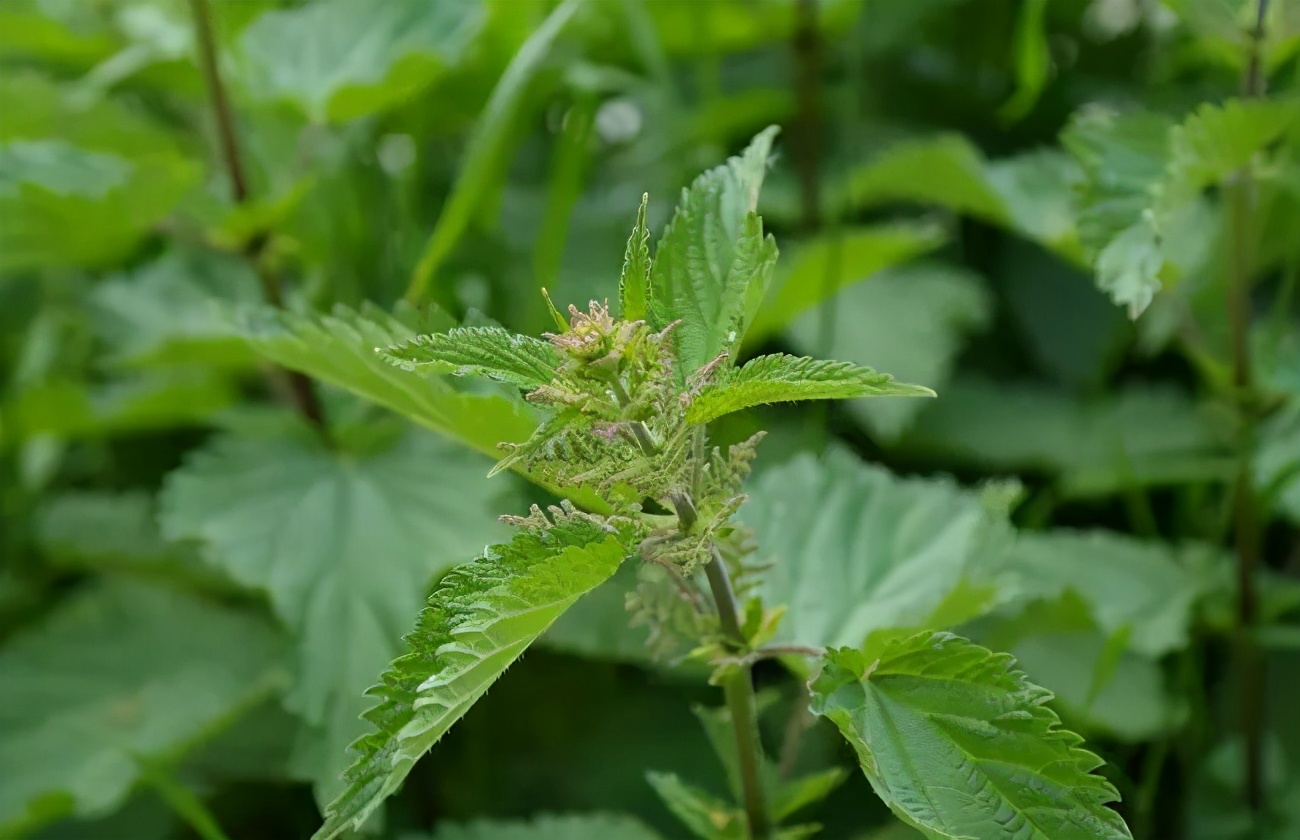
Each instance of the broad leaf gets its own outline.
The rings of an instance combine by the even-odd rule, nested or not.
[[[838,452],[823,462],[804,454],[759,475],[749,488],[750,497],[739,516],[755,530],[761,560],[770,562],[759,589],[766,604],[787,606],[776,640],[814,646],[863,645],[874,631],[930,626],[936,615],[944,613],[950,626],[988,611],[998,600],[991,586],[994,566],[1005,546],[1005,524],[973,493],[961,490],[951,482],[897,478],[884,469],[863,464],[847,452]]]
[[[624,537],[591,519],[578,514],[558,517],[553,527],[523,529],[509,544],[490,546],[478,561],[458,567],[444,577],[406,639],[407,652],[395,660],[370,694],[380,701],[364,715],[376,729],[354,744],[356,759],[344,778],[348,789],[328,807],[325,825],[315,834],[316,840],[335,837],[349,828],[358,829],[381,802],[398,789],[415,762],[474,704],[511,663],[579,597],[611,578],[629,552]]]
[[[646,221],[648,194],[643,194],[633,230],[628,240],[619,284],[620,318],[626,321],[644,320],[649,313],[651,258],[649,248],[649,232]]]
[[[500,327],[486,326],[455,328],[446,333],[418,336],[411,340],[380,351],[383,358],[403,370],[438,373],[475,374],[528,389],[550,384],[556,375],[559,359],[555,348],[547,341],[512,333]]]
[[[1262,426],[1260,443],[1255,458],[1254,470],[1257,483],[1266,495],[1266,500],[1274,503],[1279,511],[1293,522],[1300,523],[1300,401],[1274,415]]]
[[[798,316],[837,293],[843,287],[866,279],[876,272],[938,248],[946,240],[942,228],[928,223],[892,224],[855,228],[836,234],[825,235],[801,244],[784,256],[772,289],[745,335],[745,341],[752,346],[780,331]]]
[[[901,443],[905,450],[999,471],[1016,471],[1054,475],[1062,492],[1069,497],[1091,497],[1114,494],[1127,488],[1164,485],[1187,481],[1216,481],[1231,475],[1234,465],[1206,411],[1177,390],[1130,387],[1104,399],[1084,400],[1052,390],[1014,383],[967,379],[955,382],[943,390],[944,398],[927,404],[917,423]]]
[[[111,349],[110,362],[127,365],[155,365],[202,364],[221,367],[249,367],[255,358],[229,321],[221,316],[220,304],[254,305],[262,298],[256,276],[245,260],[216,254],[178,249],[133,271],[111,276],[94,288],[90,300],[97,313],[96,328]]]
[[[1269,147],[1286,133],[1300,129],[1300,110],[1295,101],[1241,100],[1233,99],[1221,105],[1204,104],[1170,132],[1169,149],[1169,177],[1195,190],[1223,182],[1251,163],[1255,156]]]
[[[8,641],[0,659],[0,772],[0,832],[21,834],[51,819],[71,815],[87,817],[106,814],[122,803],[142,773],[142,763],[178,756],[282,685],[283,674],[278,665],[280,646],[274,629],[259,617],[173,591],[124,581],[97,584],[70,595],[45,621]]]
[[[650,276],[650,316],[658,328],[679,320],[675,333],[678,352],[678,375],[681,380],[725,352],[734,352],[765,293],[777,253],[775,241],[763,233],[762,222],[754,212],[777,128],[772,127],[759,134],[741,156],[700,175],[685,192],[656,249]]]
[[[1039,243],[1072,261],[1080,258],[1071,208],[1071,185],[1079,178],[1078,168],[1069,156],[1055,150],[1038,150],[990,162],[966,138],[959,135],[942,135],[899,143],[850,172],[847,185],[831,185],[832,200],[854,209],[898,202],[932,204],[1000,226]]]
[[[633,817],[598,813],[578,815],[542,815],[527,821],[501,821],[483,820],[464,823],[441,823],[430,840],[658,840],[659,836]],[[408,840],[421,840],[419,835],[407,835]]]
[[[127,376],[99,384],[55,378],[10,396],[11,412],[6,420],[13,423],[0,430],[0,447],[16,438],[47,435],[78,439],[95,438],[154,429],[204,425],[218,412],[234,403],[238,396],[234,383],[205,369],[180,368],[173,370]]]
[[[829,321],[825,324],[821,312],[807,312],[795,321],[789,334],[798,352],[841,359],[888,372],[904,381],[923,383],[941,393],[967,336],[982,329],[990,320],[990,299],[980,276],[953,266],[928,262],[911,264],[882,271],[841,291],[834,299]],[[862,419],[875,435],[887,441],[897,437],[926,403],[918,400],[891,400],[849,404],[848,410]],[[823,327],[829,327],[830,335],[823,335]]]
[[[774,354],[754,358],[739,368],[728,368],[713,382],[701,389],[693,398],[687,413],[687,422],[704,423],[730,413],[758,405],[807,400],[892,396],[934,396],[934,392],[925,387],[894,382],[892,376],[850,363]]]
[[[532,433],[537,423],[528,407],[499,395],[458,391],[445,381],[412,375],[385,362],[375,350],[413,340],[421,333],[445,332],[455,326],[453,319],[433,308],[421,316],[408,307],[400,307],[394,316],[367,304],[358,311],[337,305],[331,315],[303,316],[263,308],[245,313],[241,330],[255,351],[274,362],[345,389],[392,410],[424,426],[497,458],[499,442],[524,442]]]
[[[0,270],[16,271],[49,266],[103,266],[127,256],[151,230],[152,226],[167,214],[192,183],[198,169],[191,163],[171,156],[157,155],[130,160],[102,152],[84,150],[60,140],[15,140],[0,146]]]
[[[947,633],[925,633],[891,644],[875,662],[849,647],[827,652],[822,673],[811,683],[813,712],[830,719],[854,748],[872,788],[899,817],[935,840],[1014,840],[1123,840],[1131,836],[1121,817],[1106,805],[1119,797],[1112,785],[1094,772],[1103,761],[1080,746],[1080,737],[1059,727],[1058,717],[1044,705],[1052,696],[1016,670],[1014,660]]]
[[[1081,532],[1059,530],[1019,535],[1007,553],[1004,568],[1028,597],[1057,598],[1069,591],[1081,596],[1098,628],[1106,635],[1124,633],[1127,647],[1153,657],[1187,647],[1194,608],[1198,600],[1216,583],[1208,571],[1225,559],[1210,545],[1192,545],[1177,549],[1162,543],[1146,542],[1106,531]]]
[[[356,453],[329,450],[318,444],[287,437],[220,438],[195,455],[169,479],[162,498],[162,522],[169,537],[202,539],[204,557],[242,584],[266,592],[278,616],[293,633],[297,644],[295,683],[285,702],[308,725],[294,762],[313,779],[325,799],[337,793],[336,779],[346,764],[345,747],[366,730],[358,719],[367,704],[361,693],[400,649],[399,639],[421,603],[430,581],[501,531],[495,520],[498,488],[485,480],[486,461],[414,430],[384,450]]]
[[[259,97],[288,99],[315,122],[348,120],[382,111],[418,93],[464,55],[481,29],[487,15],[479,0],[431,0],[427,2],[372,5],[344,0],[327,0],[298,8],[263,13],[244,33],[240,42],[248,68],[249,89]]]

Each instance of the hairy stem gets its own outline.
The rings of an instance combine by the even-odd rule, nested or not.
[[[1254,193],[1252,174],[1248,165],[1238,172],[1227,190],[1230,262],[1227,307],[1231,336],[1233,383],[1238,410],[1238,470],[1232,496],[1234,541],[1237,557],[1237,646],[1238,650],[1240,723],[1244,745],[1244,796],[1249,809],[1258,815],[1264,808],[1264,701],[1266,678],[1263,654],[1254,635],[1258,619],[1258,597],[1255,580],[1260,563],[1260,527],[1259,502],[1254,486],[1252,465],[1255,448],[1257,400],[1250,353],[1252,254],[1253,237],[1252,212]],[[1262,93],[1261,46],[1268,0],[1258,0],[1256,22],[1242,84],[1242,96],[1253,97]]]
[[[758,725],[751,665],[736,666],[727,674],[723,687],[736,741],[745,813],[751,840],[769,840],[773,835],[762,775],[762,748]],[[712,560],[704,567],[723,631],[741,649],[745,643],[739,620],[738,607],[724,560],[715,547]]]
[[[200,64],[213,108],[222,160],[231,184],[232,195],[236,203],[243,204],[249,201],[248,180],[236,134],[233,114],[220,72],[212,23],[211,9],[207,0],[190,0]],[[324,415],[312,381],[300,372],[274,367],[276,381],[282,382],[290,401],[301,415],[317,428],[324,428]],[[278,308],[285,308],[278,281],[260,258],[269,238],[264,233],[250,238],[244,249],[244,255],[254,269],[259,279],[265,301]]]

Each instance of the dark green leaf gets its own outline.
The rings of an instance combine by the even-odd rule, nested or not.
[[[461,327],[442,334],[424,335],[380,351],[383,358],[403,370],[437,373],[475,374],[529,389],[550,384],[555,377],[559,361],[557,352],[549,342],[513,333],[499,327]]]
[[[976,837],[982,840],[1119,840],[1132,837],[1121,817],[1106,805],[1119,797],[1110,783],[1094,772],[1103,762],[1080,746],[1080,737],[1059,727],[1058,717],[1043,704],[1052,696],[1015,669],[1015,661],[947,633],[925,633],[891,644],[875,662],[849,647],[826,653],[823,671],[812,683],[813,711],[832,720],[854,748],[871,786],[899,817],[935,840]]]
[[[356,760],[344,778],[348,789],[328,807],[325,825],[314,835],[319,840],[336,837],[349,828],[359,829],[379,804],[398,789],[415,762],[473,705],[510,664],[576,600],[611,577],[629,552],[619,534],[578,514],[560,517],[553,527],[523,530],[508,544],[489,547],[478,561],[458,567],[444,577],[421,614],[414,631],[405,637],[407,652],[395,660],[370,694],[380,702],[364,714],[375,730],[355,743]]]
[[[781,354],[756,357],[739,368],[729,368],[695,395],[687,411],[687,422],[705,423],[729,413],[764,404],[810,400],[892,396],[934,396],[934,392],[925,387],[894,382],[892,376],[850,363],[818,360]]]

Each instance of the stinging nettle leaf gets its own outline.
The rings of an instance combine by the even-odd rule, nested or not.
[[[550,384],[555,377],[559,361],[555,348],[548,342],[531,337],[515,334],[499,327],[459,327],[442,334],[420,335],[412,340],[378,351],[386,361],[405,370],[439,373],[476,374],[528,389]]]
[[[1106,805],[1120,798],[1111,783],[1093,772],[1104,762],[1081,746],[1081,737],[1060,727],[1057,715],[1046,706],[1052,693],[1030,682],[1008,655],[995,653],[952,634],[927,632],[890,644],[874,662],[850,647],[826,652],[822,673],[810,683],[813,713],[829,718],[853,747],[872,788],[900,818],[934,840],[1128,840],[1131,836],[1120,815]]]
[[[649,248],[649,235],[646,218],[649,197],[647,192],[642,197],[633,230],[627,242],[624,263],[619,281],[620,319],[627,321],[644,320],[648,314],[649,287],[651,267],[651,260]]]
[[[687,411],[687,421],[695,423],[704,423],[727,414],[757,405],[808,400],[890,396],[934,396],[934,392],[925,387],[894,382],[892,376],[850,363],[791,356],[786,354],[758,356],[741,367],[727,369],[717,381],[706,386],[694,397]]]
[[[733,354],[764,296],[778,254],[774,238],[763,233],[762,221],[754,212],[777,128],[773,126],[757,135],[742,155],[700,175],[682,195],[681,202],[658,244],[650,276],[649,316],[656,329],[680,320],[674,335],[678,351],[677,378],[682,379],[727,351]]]
[[[508,544],[490,546],[477,561],[455,568],[444,577],[406,640],[408,652],[396,659],[370,693],[380,701],[364,715],[376,729],[355,743],[356,761],[345,775],[346,791],[328,807],[325,825],[315,834],[315,840],[327,840],[361,826],[380,803],[398,789],[413,765],[477,701],[515,659],[576,600],[611,577],[627,555],[631,537],[582,514],[557,515],[554,526],[522,530]]]

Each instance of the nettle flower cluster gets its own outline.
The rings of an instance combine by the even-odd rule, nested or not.
[[[799,654],[815,657],[811,712],[831,719],[855,747],[877,792],[904,820],[937,836],[986,836],[1027,819],[1068,829],[1048,832],[1063,839],[1128,837],[1116,814],[1104,807],[1115,791],[1091,771],[1097,763],[1041,704],[1045,694],[1011,669],[1008,659],[946,634],[912,636],[870,663],[855,649],[827,651],[769,645],[785,605],[766,605],[745,590],[759,570],[744,566],[753,539],[734,519],[760,435],[724,449],[708,445],[709,422],[752,406],[796,400],[933,395],[862,366],[780,354],[759,356],[739,366],[745,332],[766,297],[778,250],[754,211],[775,131],[760,134],[743,155],[701,176],[686,192],[651,259],[644,198],[624,257],[616,311],[595,300],[563,317],[546,297],[556,329],[539,337],[517,335],[499,326],[460,327],[380,351],[389,362],[415,372],[480,376],[516,389],[542,416],[532,436],[507,444],[494,472],[511,468],[563,497],[559,506],[503,518],[517,527],[514,538],[444,576],[406,641],[408,647],[371,691],[378,703],[365,714],[375,731],[357,742],[345,792],[330,807],[318,840],[361,828],[414,764],[569,606],[610,579],[627,562],[637,562],[641,581],[627,601],[635,619],[651,626],[651,644],[660,654],[685,653],[708,664],[726,699],[725,719],[735,737],[725,756],[740,804],[719,803],[668,778],[650,779],[666,803],[703,837],[809,837],[815,826],[776,827],[803,804],[824,795],[840,774],[780,780],[765,767],[750,669],[758,658]],[[989,786],[972,772],[971,808],[941,814],[926,808],[909,750],[955,756],[957,748],[922,727],[918,744],[892,741],[896,726],[879,724],[865,698],[883,678],[909,680],[920,674],[925,681],[902,689],[928,710],[943,702],[968,731],[1005,732],[980,746],[997,768],[1020,763],[1024,737],[1042,738],[1041,750],[1025,773],[1024,802],[988,799]],[[949,689],[955,701],[928,696]],[[895,757],[877,764],[874,749]]]

